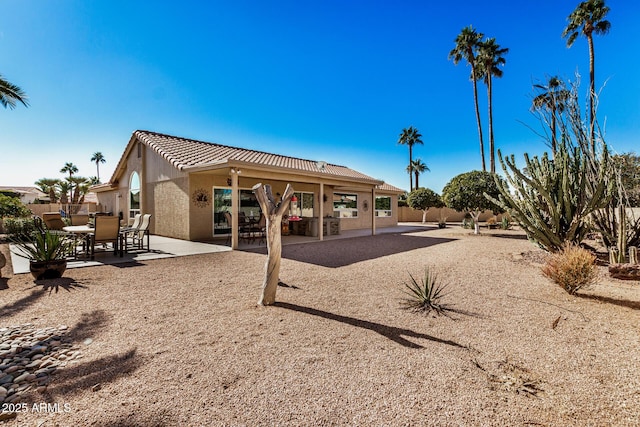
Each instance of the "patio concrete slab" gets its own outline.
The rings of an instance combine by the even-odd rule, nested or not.
[[[150,252],[145,251],[125,253],[123,257],[114,255],[112,251],[101,252],[96,252],[94,261],[81,259],[68,261],[67,269],[95,266],[139,262],[156,259],[176,257],[199,254],[222,252],[231,250],[232,249],[228,246],[218,244],[195,242],[153,235],[150,235]],[[22,257],[16,255],[12,249],[11,254],[11,258],[14,274],[18,274],[29,273],[29,261]]]
[[[209,253],[232,251],[223,239],[212,243],[196,242],[153,235],[150,235],[150,251],[133,252],[127,253],[122,257],[115,256],[112,251],[96,252],[94,261],[81,259],[68,261],[67,269],[106,265],[115,265],[129,263],[138,263],[150,260]],[[401,233],[407,233],[420,232],[435,228],[433,224],[409,223],[400,223],[395,227],[376,228],[376,234]],[[372,235],[370,229],[360,229],[358,230],[344,230],[338,235],[324,236],[324,240],[335,240]],[[11,258],[14,274],[20,274],[29,273],[29,261],[16,255],[12,249]],[[282,238],[283,245],[319,242],[318,237],[290,235]],[[251,250],[261,247],[266,247],[266,242],[252,242],[240,241],[239,250]]]

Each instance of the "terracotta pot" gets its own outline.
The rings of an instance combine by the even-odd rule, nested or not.
[[[36,280],[51,279],[61,278],[66,269],[67,265],[67,259],[61,259],[63,260],[39,261],[30,261],[30,271],[33,276]]]

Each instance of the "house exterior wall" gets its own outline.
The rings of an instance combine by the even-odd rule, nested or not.
[[[190,236],[189,224],[190,220],[189,185],[189,175],[178,170],[153,150],[142,144],[144,148],[142,158],[145,166],[141,174],[142,188],[142,197],[141,208],[142,212],[152,214],[150,231],[154,234],[188,240]],[[131,152],[131,157],[137,157],[135,147]]]

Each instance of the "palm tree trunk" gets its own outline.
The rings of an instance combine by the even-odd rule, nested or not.
[[[492,114],[492,81],[490,73],[487,79],[488,101],[488,116],[489,126],[490,148],[490,169],[491,173],[495,173],[495,150],[493,129]]]
[[[590,67],[590,138],[591,150],[592,154],[595,154],[595,82],[594,61],[594,57],[593,38],[589,33],[588,40],[589,51]]]
[[[96,162],[97,172],[97,177],[98,181],[100,180],[99,169],[99,164],[100,163]]]
[[[478,101],[477,88],[477,82],[476,77],[475,68],[472,64],[472,78],[474,94],[474,102],[478,129],[480,145],[481,156],[482,164],[482,170],[486,172],[486,166],[484,148],[483,135],[482,131],[480,114]]]
[[[411,169],[409,169],[410,185],[410,192],[413,191],[413,177],[411,171]],[[409,159],[410,159],[409,163],[409,167],[411,167],[412,163],[412,146],[413,145],[409,144]]]
[[[419,177],[419,171],[417,170],[414,171],[415,175],[415,188],[418,189],[419,187],[418,181]]]

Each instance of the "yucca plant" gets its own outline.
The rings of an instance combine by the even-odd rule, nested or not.
[[[74,243],[72,239],[64,235],[47,231],[41,232],[35,232],[31,234],[31,238],[21,238],[11,239],[16,250],[16,254],[33,261],[48,261],[65,259],[71,251]]]
[[[408,296],[401,301],[403,308],[418,312],[423,312],[428,313],[433,310],[438,314],[442,314],[446,315],[448,311],[453,311],[453,308],[442,302],[442,298],[446,295],[445,290],[446,286],[438,283],[437,276],[429,267],[425,267],[424,278],[419,282],[414,276],[409,273],[410,281],[404,283],[405,288],[404,292]]]

